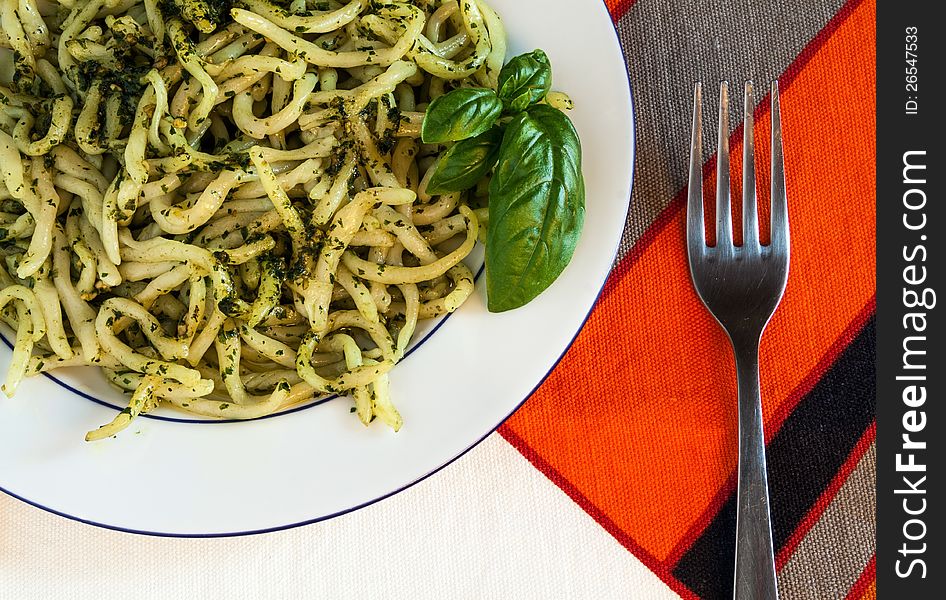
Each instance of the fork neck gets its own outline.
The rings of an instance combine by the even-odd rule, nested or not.
[[[737,362],[739,362],[753,359],[758,362],[759,347],[761,339],[761,332],[755,333],[741,332],[735,335],[731,334],[729,335]]]
[[[759,369],[759,337],[745,336],[738,338],[731,338],[736,366],[738,382],[740,406],[749,403],[758,403],[760,394]]]

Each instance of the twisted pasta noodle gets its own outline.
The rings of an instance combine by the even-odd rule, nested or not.
[[[471,252],[478,236],[478,224],[475,214],[467,207],[461,205],[460,212],[467,220],[466,240],[455,250],[427,265],[416,267],[390,266],[367,261],[350,252],[344,253],[342,260],[347,268],[367,280],[388,285],[397,285],[403,283],[419,283],[434,279],[444,274]]]
[[[358,364],[343,374],[333,379],[327,378],[318,374],[311,364],[311,356],[319,342],[318,336],[310,333],[303,341],[298,350],[296,365],[297,371],[304,381],[318,391],[326,393],[338,393],[361,387],[367,386],[392,369],[395,364],[393,360],[387,360],[380,362],[374,361],[370,364]]]
[[[50,347],[57,356],[67,360],[73,358],[74,354],[64,327],[60,298],[50,276],[52,268],[51,262],[48,258],[38,271],[34,280],[33,292],[42,310],[47,330],[47,340]]]
[[[97,429],[86,434],[86,441],[94,441],[103,439],[114,435],[129,425],[132,420],[142,412],[145,412],[156,405],[155,392],[161,378],[153,375],[146,375],[132,395],[127,407],[120,412],[111,422]]]
[[[34,293],[26,287],[18,285],[13,285],[0,290],[0,310],[6,307],[9,302],[16,301],[17,315],[18,324],[12,360],[2,389],[7,396],[13,396],[26,371],[33,346],[38,341],[45,335],[46,331],[44,316],[38,301]]]
[[[362,0],[354,0],[334,11],[288,12],[272,4],[266,0],[246,0],[244,3],[249,10],[268,19],[281,28],[298,33],[326,33],[341,29],[356,19],[364,9],[366,2]]]
[[[35,120],[31,113],[27,110],[22,110],[19,120],[13,131],[14,141],[21,152],[29,156],[38,156],[46,154],[54,147],[63,141],[71,123],[73,103],[72,97],[67,96],[60,96],[53,101],[52,112],[49,128],[45,135],[40,139],[33,141],[32,137]]]
[[[220,374],[229,395],[235,405],[246,410],[257,410],[259,415],[267,414],[277,409],[283,401],[289,390],[288,383],[283,380],[278,383],[275,390],[267,397],[263,398],[255,397],[247,393],[240,371],[240,362],[242,347],[235,324],[231,319],[224,323],[222,331],[215,341],[215,347],[220,367]],[[227,410],[231,407],[221,405],[220,410]]]
[[[439,78],[451,80],[467,78],[473,75],[482,68],[490,54],[492,47],[486,23],[477,0],[460,2],[458,6],[467,33],[475,45],[473,56],[460,61],[453,60],[442,55],[428,43],[419,45],[425,52],[415,50],[412,54],[412,58],[426,71]]]
[[[308,73],[293,83],[292,101],[287,104],[278,112],[268,117],[261,119],[255,117],[253,113],[253,99],[250,93],[245,91],[233,97],[233,108],[232,112],[234,121],[241,131],[256,139],[261,139],[284,130],[297,120],[302,113],[310,95],[317,85],[318,77],[316,73]]]
[[[23,163],[19,152],[13,139],[7,132],[0,129],[0,173],[2,173],[3,181],[8,194],[17,199],[22,198],[25,192]]]
[[[18,5],[17,0],[3,0],[0,4],[0,24],[7,38],[7,42],[15,53],[15,57],[19,59],[15,63],[15,79],[17,86],[27,88],[32,85],[35,78],[35,58],[32,47],[17,13]]]
[[[200,83],[203,96],[192,113],[187,125],[192,129],[197,129],[208,117],[215,104],[219,91],[217,84],[205,70],[203,62],[193,48],[182,23],[179,19],[172,19],[168,24],[168,34],[177,56],[185,70]]]
[[[126,408],[86,438],[93,441],[116,435],[140,415],[165,405],[213,418],[252,419],[325,394],[350,395],[358,418],[367,425],[377,419],[397,431],[403,423],[390,398],[389,377],[424,320],[454,312],[473,292],[473,275],[464,262],[476,243],[483,206],[478,194],[429,195],[426,186],[442,148],[419,143],[424,106],[453,87],[494,86],[506,52],[499,16],[480,0],[292,2],[287,9],[268,0],[238,0],[228,12],[205,0],[166,3],[155,0],[61,0],[58,14],[44,14],[35,0],[0,0],[0,51],[14,54],[15,79],[0,79],[0,298],[0,317],[17,331],[14,358],[3,389],[11,395],[23,377],[78,366],[100,366],[109,382],[130,394]]]
[[[17,276],[22,279],[32,276],[41,268],[46,261],[52,248],[54,234],[53,229],[53,221],[57,215],[61,199],[53,184],[49,171],[43,160],[32,160],[30,173],[33,183],[31,192],[32,200],[26,208],[32,213],[36,225],[31,239],[29,248],[17,268]]]
[[[263,17],[255,13],[241,9],[233,9],[231,13],[234,19],[249,29],[267,37],[284,49],[295,53],[308,62],[322,67],[343,68],[354,68],[367,65],[387,66],[403,57],[419,38],[426,18],[419,8],[406,4],[392,4],[381,8],[379,12],[394,17],[407,19],[404,32],[392,47],[376,50],[352,50],[341,52],[326,50],[317,45],[289,32]]]
[[[53,258],[53,280],[61,302],[74,335],[80,344],[83,358],[87,363],[94,363],[99,357],[99,347],[95,331],[96,310],[91,307],[82,297],[75,286],[70,275],[71,269],[70,245],[61,226],[56,224]]]
[[[221,172],[217,178],[205,188],[193,205],[187,208],[170,204],[171,197],[167,194],[157,197],[149,203],[151,216],[163,231],[174,234],[187,234],[207,223],[217,212],[231,190],[238,185],[241,179],[245,177],[245,173],[228,169]]]

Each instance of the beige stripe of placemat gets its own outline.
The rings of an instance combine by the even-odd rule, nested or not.
[[[779,582],[783,600],[818,600],[845,597],[875,552],[876,515],[874,510],[876,497],[876,446],[872,444],[826,511],[802,541],[780,573]]]

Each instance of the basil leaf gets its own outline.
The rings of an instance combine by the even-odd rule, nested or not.
[[[583,228],[585,205],[585,189],[581,169],[581,148],[577,133],[568,117],[548,105],[537,105],[514,117],[506,128],[498,164],[490,185],[489,223],[486,250],[486,271],[488,307],[493,313],[522,307],[551,285],[571,260]]]
[[[513,112],[521,112],[531,105],[541,101],[548,93],[551,87],[552,76],[550,63],[546,54],[541,50],[536,50],[531,53],[521,55],[514,58],[501,70],[498,81],[498,95],[507,109]]]
[[[458,142],[445,153],[427,185],[427,193],[432,194],[439,194],[464,191],[473,187],[482,179],[497,162],[504,132],[498,127],[494,127],[476,137]]]
[[[494,91],[484,88],[461,88],[438,97],[428,106],[422,128],[422,139],[424,143],[440,143],[463,140],[480,134],[490,128],[501,114],[503,106]]]

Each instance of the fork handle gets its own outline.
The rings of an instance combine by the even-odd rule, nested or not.
[[[769,503],[759,377],[759,337],[746,341],[733,340],[738,380],[739,447],[735,571],[734,600],[777,600],[778,596]]]

